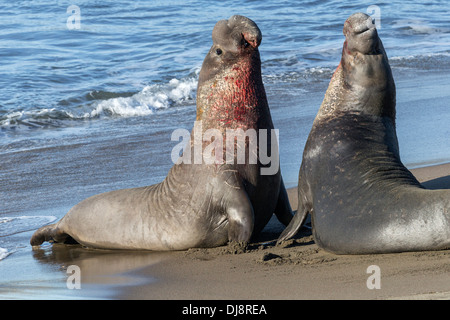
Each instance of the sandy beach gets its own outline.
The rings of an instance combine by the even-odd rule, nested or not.
[[[186,252],[175,252],[165,255],[159,263],[127,273],[131,276],[156,278],[152,284],[123,287],[117,297],[123,299],[450,299],[450,251],[411,252],[392,254],[366,255],[335,255],[318,248],[314,242],[310,231],[304,229],[297,238],[280,246],[274,246],[274,240],[284,227],[273,218],[264,231],[259,243],[251,244],[248,250],[244,253],[225,247],[210,249],[192,249]],[[412,170],[414,174],[429,189],[450,188],[450,164]],[[380,289],[368,289],[367,281],[373,272],[367,273],[368,266],[377,265],[380,269]],[[296,189],[290,189],[289,193],[292,206],[296,207]]]
[[[251,243],[246,251],[226,246],[210,249],[194,249],[178,252],[148,252],[97,250],[86,249],[76,245],[46,245],[28,252],[18,253],[1,262],[0,299],[150,299],[157,300],[188,299],[201,300],[205,299],[258,300],[335,299],[450,299],[450,250],[371,255],[335,255],[319,249],[313,240],[310,229],[303,229],[297,238],[275,247],[274,242],[284,227],[273,217],[256,243]],[[429,188],[450,188],[450,163],[411,170]],[[72,273],[66,272],[71,264],[79,267],[81,278],[80,289],[68,289]],[[378,288],[369,289],[367,283],[375,273],[367,271],[370,266],[378,266]],[[289,189],[292,207],[296,209],[296,189]]]

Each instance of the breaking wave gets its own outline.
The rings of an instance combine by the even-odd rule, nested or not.
[[[197,85],[197,79],[193,78],[184,80],[171,79],[167,85],[161,86],[156,85],[151,86],[147,86],[141,91],[129,97],[119,97],[101,101],[95,104],[93,110],[84,114],[81,118],[95,118],[103,116],[119,116],[123,117],[146,116],[152,114],[155,110],[165,109],[195,100],[195,93]]]
[[[401,31],[409,35],[429,35],[446,33],[450,33],[450,28],[441,26],[435,26],[428,24],[425,20],[413,19],[407,19],[405,20],[399,20],[394,22],[393,25]]]
[[[49,127],[53,126],[58,127],[63,126],[64,121],[88,120],[92,119],[116,117],[127,117],[148,116],[158,110],[165,109],[175,106],[180,106],[194,103],[196,94],[197,81],[197,77],[191,77],[183,80],[173,79],[165,84],[158,84],[146,86],[139,92],[133,94],[128,93],[120,95],[113,93],[94,91],[88,93],[86,100],[92,100],[82,105],[47,108],[27,110],[17,110],[8,112],[2,111],[0,105],[0,127],[4,128],[21,126],[34,127]],[[112,98],[104,98],[113,96]]]
[[[438,53],[434,53],[413,55],[403,56],[398,56],[390,57],[389,60],[391,67],[396,68],[411,68],[419,70],[439,70],[446,69],[450,67],[450,52],[440,52]]]

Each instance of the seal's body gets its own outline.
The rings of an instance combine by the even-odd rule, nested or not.
[[[213,247],[225,244],[229,241],[246,242],[261,231],[274,213],[287,226],[292,216],[287,194],[279,170],[269,175],[260,174],[265,166],[258,160],[253,163],[248,161],[251,148],[247,152],[243,163],[236,158],[230,162],[227,155],[230,151],[223,142],[223,148],[211,148],[212,136],[200,139],[201,151],[214,160],[207,163],[203,161],[182,162],[174,165],[163,182],[147,187],[119,190],[97,195],[87,199],[75,206],[56,224],[43,227],[35,232],[30,243],[37,246],[44,241],[67,242],[73,240],[89,247],[119,249],[179,250],[195,247]],[[213,44],[203,63],[199,78],[197,98],[197,122],[202,126],[194,127],[190,144],[186,148],[193,157],[197,141],[195,137],[213,132],[216,138],[220,136],[226,140],[227,129],[234,129],[244,134],[250,129],[255,130],[266,129],[269,135],[262,145],[270,152],[274,147],[270,134],[273,126],[261,76],[261,67],[258,47],[261,41],[261,32],[254,22],[244,16],[233,16],[228,20],[220,20],[213,29]],[[248,148],[250,143],[244,136],[244,146]],[[243,146],[233,140],[233,147]],[[259,138],[254,145],[262,147]],[[238,153],[235,147],[231,152]]]
[[[298,193],[299,201],[297,213],[278,240],[285,240],[294,235],[304,222],[307,214],[311,213],[314,237],[317,244],[325,250],[339,254],[364,254],[443,249],[450,247],[450,190],[426,190],[405,167],[400,159],[395,127],[395,86],[387,57],[376,30],[367,15],[359,13],[348,18],[344,26],[345,40],[341,62],[333,76],[305,146],[299,177]]]

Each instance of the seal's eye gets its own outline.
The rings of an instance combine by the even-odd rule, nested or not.
[[[244,39],[243,41],[245,42],[243,44],[244,48],[250,47],[249,46],[250,44]]]
[[[216,53],[217,55],[221,55],[222,53],[222,51],[219,47],[217,50],[216,48]]]

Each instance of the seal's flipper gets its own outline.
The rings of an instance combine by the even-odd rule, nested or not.
[[[298,208],[296,213],[289,224],[281,234],[277,241],[277,245],[278,244],[295,236],[300,229],[304,224],[308,215],[312,211],[311,206],[307,198],[307,194],[305,193],[303,188],[303,184],[299,183],[298,204]],[[300,180],[303,181],[304,179]]]
[[[279,221],[286,226],[289,225],[289,224],[293,217],[293,215],[288,196],[282,177],[281,180],[279,192],[279,194],[275,210],[275,214]]]
[[[40,228],[35,232],[30,240],[30,244],[33,246],[41,245],[44,241],[50,241],[60,243],[72,244],[77,243],[71,236],[61,231],[57,226],[57,224],[52,224]]]
[[[229,204],[226,209],[229,224],[228,229],[228,240],[231,242],[249,242],[251,236],[253,232],[254,222],[254,214],[252,205],[245,190],[242,188],[234,191],[233,196]]]
[[[305,222],[309,212],[305,209],[301,211],[297,211],[297,212],[293,218],[290,223],[280,235],[277,241],[277,244],[279,244],[283,241],[288,240],[296,235]]]
[[[312,214],[312,198],[309,186],[307,182],[304,165],[302,164],[299,175],[298,192],[298,204],[297,211],[287,227],[280,235],[277,241],[277,245],[278,244],[295,236],[297,233],[305,223],[308,216],[308,214]]]

